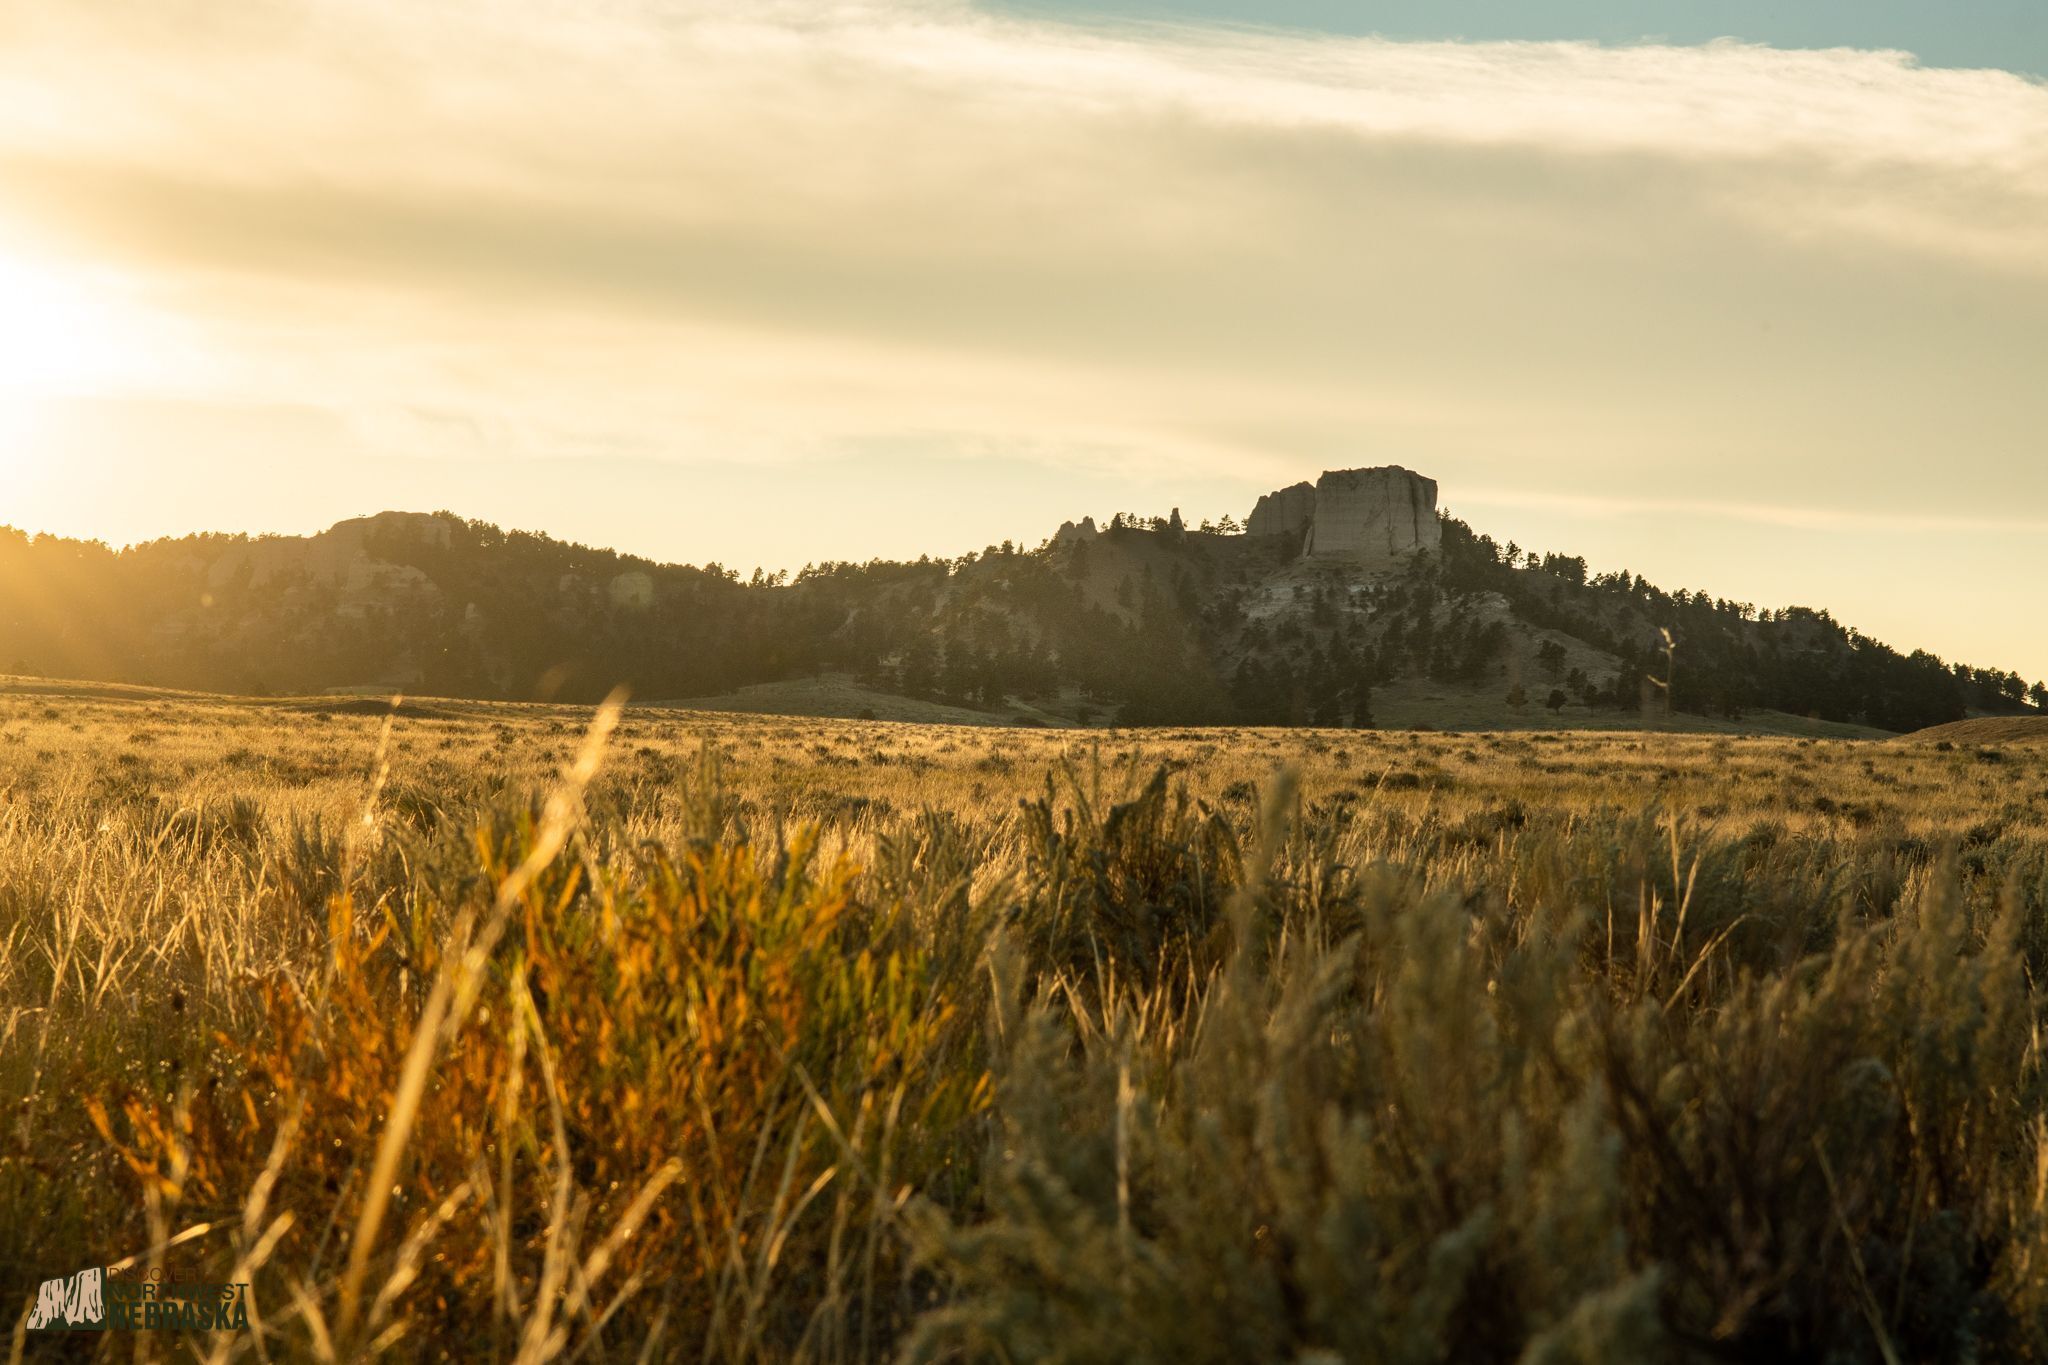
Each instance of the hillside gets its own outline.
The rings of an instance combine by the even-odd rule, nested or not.
[[[1910,741],[1959,744],[2030,743],[2048,744],[2048,716],[1982,717],[1945,724],[1918,731],[1904,737]]]
[[[791,578],[660,563],[437,513],[360,517],[311,538],[196,535],[122,549],[0,529],[0,670],[21,674],[259,695],[360,691],[490,699],[594,700],[622,680],[640,697],[719,709],[1073,725],[1154,723],[1491,728],[1670,726],[1836,734],[1913,731],[1982,714],[2039,715],[2048,691],[2013,674],[1898,652],[1808,608],[1773,610],[1653,586],[1626,571],[1591,575],[1583,559],[1504,546],[1435,510],[1435,484],[1399,469],[1345,472],[1262,498],[1249,526],[1186,528],[1175,516],[1069,524],[1035,550],[1006,544],[954,560],[816,564]]]

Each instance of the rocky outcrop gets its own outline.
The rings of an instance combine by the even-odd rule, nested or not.
[[[368,547],[373,537],[385,544],[404,543],[447,549],[452,542],[449,522],[430,514],[388,512],[341,521],[326,531],[309,537],[265,536],[232,548],[215,560],[208,574],[211,587],[219,588],[237,580],[258,588],[277,577],[301,574],[315,583],[340,584],[353,592],[375,587],[378,574],[375,565]],[[402,569],[401,576],[418,577],[416,570]]]
[[[1435,552],[1442,536],[1436,512],[1436,482],[1399,466],[1324,472],[1314,486],[1304,482],[1260,497],[1246,528],[1254,536],[1298,536],[1304,554],[1316,557],[1345,558],[1381,568],[1397,565],[1417,551]]]
[[[1247,534],[1254,536],[1283,536],[1301,538],[1308,531],[1316,506],[1316,488],[1307,481],[1261,496],[1247,522]]]
[[[1097,538],[1100,533],[1091,516],[1085,516],[1078,525],[1070,521],[1063,523],[1052,540],[1055,545],[1062,545],[1086,543]]]
[[[1367,469],[1325,472],[1317,483],[1315,509],[1304,552],[1314,557],[1339,556],[1385,565],[1400,563],[1416,551],[1436,551],[1442,532],[1436,513],[1436,482],[1396,465]]]

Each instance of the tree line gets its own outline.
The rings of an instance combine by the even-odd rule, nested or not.
[[[2010,672],[1948,664],[1923,650],[1904,655],[1810,608],[1767,610],[1690,591],[1666,592],[1626,571],[1592,574],[1583,559],[1505,546],[1446,516],[1441,549],[1391,576],[1307,575],[1280,591],[1292,547],[1243,535],[1238,526],[1119,514],[1093,542],[1026,549],[1009,542],[953,559],[815,563],[792,575],[662,563],[439,513],[440,534],[374,527],[364,543],[368,568],[339,572],[293,555],[294,539],[197,534],[125,548],[0,528],[0,669],[261,695],[387,684],[420,693],[484,698],[594,700],[622,681],[648,700],[712,695],[750,684],[840,671],[884,692],[997,710],[1013,699],[1062,698],[1080,714],[1127,723],[1373,724],[1372,689],[1401,678],[1507,691],[1510,703],[1631,711],[1649,701],[1681,712],[1735,717],[1762,708],[1905,731],[1959,718],[1969,710],[2048,709],[2048,688]],[[1530,671],[1516,672],[1517,634],[1543,637]]]

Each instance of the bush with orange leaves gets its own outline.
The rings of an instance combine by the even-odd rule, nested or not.
[[[533,852],[543,816],[494,814],[474,835],[484,877],[414,884],[365,913],[344,893],[330,903],[330,964],[310,990],[280,979],[262,984],[264,1025],[249,1039],[220,1038],[240,1073],[174,1109],[132,1104],[121,1122],[95,1118],[165,1208],[245,1204],[242,1258],[273,1227],[263,1258],[294,1270],[282,1293],[310,1350],[346,1358],[419,1328],[494,1356],[551,1355],[570,1339],[711,1341],[733,1357],[802,1345],[814,1354],[845,1354],[854,1336],[893,1335],[901,1322],[873,1322],[878,1305],[915,1311],[901,1239],[890,1234],[904,1182],[929,1183],[964,1161],[965,1121],[988,1099],[976,1039],[933,990],[924,958],[890,907],[855,904],[849,863],[822,858],[808,829],[763,856],[760,845],[706,837],[601,856],[586,844],[538,869],[491,933],[489,898]],[[441,979],[457,981],[410,1121],[395,1115]],[[373,1154],[398,1122],[407,1127],[385,1216],[363,1221]],[[901,1290],[877,1293],[877,1276],[896,1276]]]

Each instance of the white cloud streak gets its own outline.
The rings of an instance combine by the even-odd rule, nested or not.
[[[1481,487],[1458,490],[1457,500],[1461,507],[1532,509],[1601,518],[1657,519],[1676,516],[1732,521],[1799,530],[1925,534],[1985,533],[1993,535],[2048,536],[2048,518],[2019,515],[1953,515],[1855,511],[1826,507],[1730,501],[1716,498],[1621,497]]]

